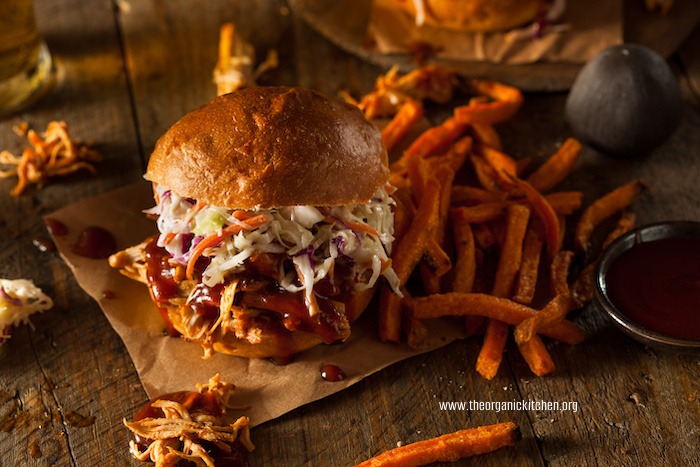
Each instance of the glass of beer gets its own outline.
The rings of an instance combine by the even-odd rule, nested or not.
[[[19,109],[35,101],[42,93],[51,79],[52,71],[52,63],[51,56],[46,45],[38,33],[35,21],[32,0],[0,0],[0,115],[6,115]]]

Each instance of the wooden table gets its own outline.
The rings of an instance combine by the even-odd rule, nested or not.
[[[58,255],[39,251],[32,240],[46,235],[41,216],[68,204],[139,180],[157,137],[185,113],[215,96],[211,79],[220,22],[234,20],[262,57],[267,49],[277,48],[282,66],[264,76],[262,83],[308,86],[334,95],[343,88],[358,96],[368,91],[381,70],[341,51],[310,28],[280,0],[199,2],[195,1],[36,1],[40,28],[57,62],[59,73],[57,87],[36,106],[19,115],[0,121],[0,147],[18,151],[23,144],[9,129],[24,120],[40,131],[54,118],[67,121],[74,136],[97,141],[105,159],[95,176],[76,174],[16,198],[9,195],[13,181],[0,181],[0,278],[31,278],[55,299],[55,309],[33,318],[34,331],[26,325],[15,330],[10,341],[0,348],[0,466],[25,465],[138,465],[128,454],[129,433],[121,424],[147,399],[126,350],[96,304],[79,287]],[[349,389],[255,428],[251,434],[257,447],[251,458],[252,465],[350,465],[389,448],[458,429],[512,419],[518,422],[524,437],[518,445],[479,458],[475,462],[491,465],[700,465],[700,357],[655,351],[625,337],[592,307],[573,317],[585,329],[586,342],[573,347],[549,342],[558,370],[551,376],[534,378],[511,342],[498,376],[487,382],[473,370],[481,340],[476,338],[454,343],[434,352],[407,360],[369,377]],[[679,131],[645,160],[613,160],[586,148],[568,186],[587,189],[587,202],[622,182],[638,175],[650,181],[651,190],[634,206],[640,222],[682,218],[700,220],[700,62],[698,29],[671,60],[679,74],[687,103]],[[501,128],[507,151],[516,156],[546,157],[570,134],[563,117],[564,94],[529,94],[518,117]],[[579,411],[440,411],[439,401],[576,401]],[[84,428],[69,423],[71,412],[96,418]]]

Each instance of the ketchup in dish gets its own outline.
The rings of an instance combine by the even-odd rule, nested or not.
[[[611,302],[620,312],[647,329],[670,336],[686,339],[700,339],[700,238],[667,238],[646,242],[638,243],[628,250],[622,253],[612,262],[606,275],[607,293]]]

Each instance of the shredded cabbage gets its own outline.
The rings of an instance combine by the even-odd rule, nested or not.
[[[17,326],[21,324],[31,324],[28,319],[31,314],[44,311],[51,308],[53,304],[52,300],[30,281],[25,279],[10,280],[6,279],[0,279],[0,339],[10,337],[3,335],[3,330],[11,326]]]
[[[247,228],[207,249],[202,254],[211,260],[203,273],[202,282],[210,287],[223,282],[227,274],[241,272],[245,261],[256,252],[283,254],[292,261],[297,271],[280,271],[278,281],[283,288],[291,292],[304,291],[307,299],[311,298],[314,284],[326,277],[336,261],[341,261],[350,268],[353,285],[357,291],[372,288],[382,274],[399,295],[399,278],[388,264],[393,240],[393,200],[382,186],[367,203],[347,206],[294,206],[255,211],[267,215],[268,221],[256,228]],[[177,262],[187,263],[196,245],[208,236],[215,235],[229,225],[236,224],[246,227],[245,223],[234,216],[235,210],[198,203],[190,198],[182,197],[164,187],[156,186],[157,205],[146,212],[158,215],[157,223],[159,231],[158,245],[166,249]]]

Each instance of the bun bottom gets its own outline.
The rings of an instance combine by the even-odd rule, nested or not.
[[[289,363],[297,354],[323,343],[317,335],[305,332],[288,330],[277,320],[257,319],[254,324],[260,331],[257,342],[253,343],[244,338],[237,338],[234,332],[222,332],[218,330],[210,334],[206,334],[201,326],[191,324],[190,308],[183,306],[167,306],[168,316],[174,327],[182,335],[185,340],[200,344],[205,350],[205,354],[210,354],[212,349],[215,352],[247,358],[270,358],[279,363]],[[376,287],[365,291],[351,294],[345,304],[345,314],[350,323],[361,315],[373,297]]]

